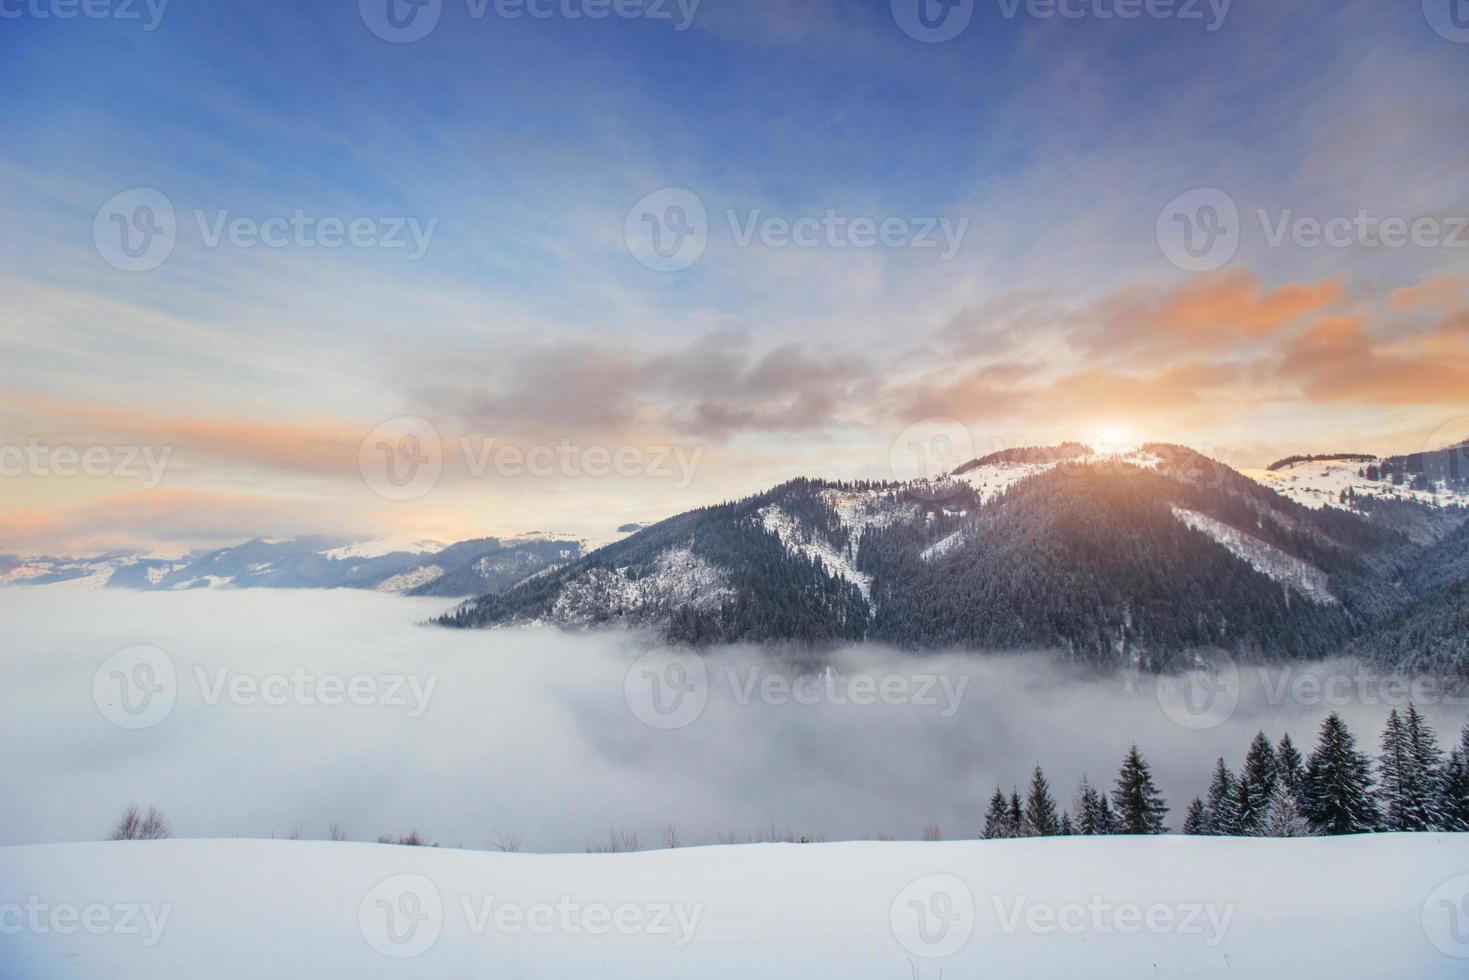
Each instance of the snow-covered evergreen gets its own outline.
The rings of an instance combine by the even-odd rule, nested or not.
[[[1025,814],[1025,835],[1030,836],[1056,836],[1061,830],[1056,806],[1041,767],[1037,765],[1033,774],[1028,796]]]
[[[1276,760],[1274,747],[1266,735],[1260,731],[1252,742],[1237,784],[1237,798],[1239,806],[1239,822],[1242,833],[1251,835],[1258,834],[1264,826],[1270,798],[1276,781]]]
[[[1189,805],[1181,830],[1183,834],[1199,836],[1208,834],[1208,821],[1206,808],[1202,799],[1195,797]]]
[[[1304,814],[1316,832],[1328,834],[1348,834],[1371,832],[1379,826],[1379,813],[1372,791],[1371,763],[1367,756],[1357,751],[1355,739],[1337,714],[1333,713],[1323,722],[1318,745],[1307,762]]]
[[[1208,832],[1213,835],[1224,836],[1238,836],[1241,832],[1236,781],[1223,758],[1219,758],[1208,793],[1206,809]]]
[[[1078,788],[1078,817],[1077,828],[1081,835],[1102,835],[1110,832],[1110,821],[1106,806],[1105,796],[1089,783],[1088,779],[1084,774]]]
[[[983,835],[986,839],[1001,839],[1015,836],[1014,830],[1011,825],[1009,805],[1002,790],[997,787],[985,816],[985,823]]]
[[[1277,780],[1270,795],[1264,821],[1255,836],[1278,838],[1312,836],[1314,832],[1309,821],[1302,814],[1296,797],[1283,780]]]
[[[1126,834],[1161,834],[1167,830],[1164,820],[1169,808],[1154,783],[1150,768],[1134,744],[1130,748],[1120,770],[1111,796],[1116,807],[1119,832]]]

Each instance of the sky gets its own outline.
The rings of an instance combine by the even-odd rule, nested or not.
[[[901,478],[1000,448],[1062,441],[1186,443],[1244,469],[1299,451],[1415,452],[1469,434],[1469,28],[1462,1],[955,0],[421,0],[213,3],[190,0],[0,0],[0,371],[0,552],[78,553],[127,548],[164,555],[261,536],[331,534],[455,539],[545,530],[606,540],[618,526],[756,492],[792,476]]]

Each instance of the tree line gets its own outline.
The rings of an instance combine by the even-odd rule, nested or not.
[[[1381,738],[1377,759],[1358,750],[1355,737],[1335,712],[1322,723],[1316,749],[1304,758],[1287,733],[1275,744],[1262,731],[1255,738],[1237,775],[1222,758],[1217,759],[1205,797],[1195,797],[1186,808],[1180,832],[1190,835],[1288,837],[1386,832],[1469,831],[1469,725],[1447,755],[1415,706],[1392,711]],[[985,815],[983,838],[999,838],[1118,834],[1166,834],[1169,807],[1136,745],[1131,746],[1110,791],[1096,787],[1083,775],[1072,809],[1059,810],[1041,766],[1035,768],[1025,798],[1015,789],[1008,796],[997,786]]]

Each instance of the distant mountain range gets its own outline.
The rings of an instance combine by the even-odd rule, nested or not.
[[[584,549],[579,541],[550,538],[482,539],[447,546],[431,541],[361,543],[330,537],[307,537],[281,541],[261,539],[173,560],[118,554],[83,559],[0,555],[0,585],[39,585],[65,583],[102,587],[165,590],[204,588],[359,588],[423,596],[459,598],[504,590],[529,577],[580,558]]]
[[[541,621],[571,627],[624,623],[652,628],[671,641],[698,645],[739,641],[817,644],[870,639],[914,649],[1059,650],[1086,664],[1164,669],[1212,648],[1263,660],[1317,657],[1347,652],[1395,666],[1469,671],[1469,627],[1463,602],[1469,573],[1469,472],[1460,471],[1465,449],[1384,459],[1366,454],[1296,457],[1249,476],[1182,446],[1155,444],[1104,455],[1079,444],[1005,451],[967,463],[941,479],[903,483],[796,480],[744,500],[686,512],[500,592],[478,597],[443,617],[443,625],[472,628]]]

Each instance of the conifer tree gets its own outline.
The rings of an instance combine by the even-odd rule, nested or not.
[[[1408,829],[1410,765],[1407,733],[1399,712],[1395,708],[1390,714],[1380,741],[1380,752],[1377,763],[1378,781],[1378,795],[1382,811],[1382,828],[1391,831],[1400,831]]]
[[[1166,829],[1164,818],[1169,809],[1153,781],[1151,770],[1134,744],[1130,748],[1120,769],[1112,795],[1117,814],[1117,825],[1121,833],[1139,835],[1162,834]]]
[[[1112,808],[1106,793],[1099,793],[1100,802],[1099,806],[1102,831],[1098,833],[1107,834],[1116,834],[1121,832],[1119,818]]]
[[[1061,836],[1076,836],[1076,829],[1068,810],[1063,810],[1060,821],[1059,832]]]
[[[1463,732],[1460,745],[1454,748],[1443,768],[1440,778],[1440,799],[1439,804],[1442,815],[1443,829],[1456,832],[1469,832],[1469,726]]]
[[[1026,820],[1026,836],[1055,836],[1059,831],[1059,822],[1055,803],[1051,796],[1048,783],[1041,768],[1038,764],[1034,771],[1027,799]]]
[[[1276,748],[1275,765],[1277,779],[1284,783],[1285,787],[1295,798],[1298,804],[1301,802],[1304,787],[1305,771],[1304,760],[1287,732],[1282,737]]]
[[[994,839],[1007,838],[1013,836],[1010,827],[1010,813],[1007,801],[1001,789],[997,787],[986,812],[983,836],[987,839]]]
[[[1109,832],[1107,814],[1103,804],[1105,799],[1090,783],[1086,776],[1083,776],[1078,789],[1078,830],[1083,835],[1101,835]]]
[[[1266,735],[1260,731],[1252,743],[1239,778],[1237,796],[1239,807],[1239,821],[1242,832],[1251,835],[1259,833],[1263,827],[1271,793],[1276,780],[1276,763],[1274,747]]]
[[[1429,727],[1414,705],[1410,702],[1404,721],[1408,744],[1409,767],[1407,785],[1407,829],[1415,831],[1443,830],[1445,820],[1441,798],[1441,771],[1443,755],[1438,745],[1436,733]]]
[[[1236,782],[1222,757],[1218,761],[1208,793],[1207,811],[1208,831],[1211,835],[1228,836],[1237,836],[1241,833]]]
[[[1196,796],[1188,807],[1182,827],[1182,833],[1186,835],[1205,835],[1209,833],[1207,813],[1204,802]]]
[[[1379,814],[1372,792],[1371,762],[1365,755],[1357,751],[1355,739],[1337,714],[1333,712],[1322,724],[1318,745],[1307,762],[1304,815],[1317,833],[1336,835],[1373,832],[1379,826]]]
[[[1018,837],[1024,835],[1026,826],[1023,806],[1018,791],[1012,788],[1009,817],[1012,837]]]
[[[1311,836],[1313,832],[1310,824],[1301,813],[1296,795],[1289,790],[1284,780],[1277,780],[1270,797],[1264,822],[1258,836],[1281,838]]]

